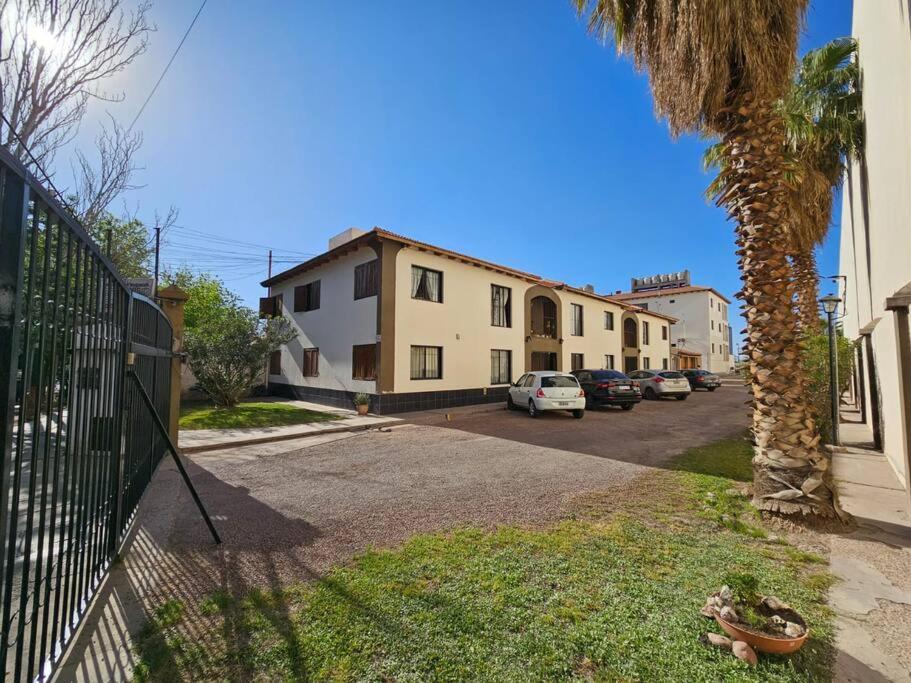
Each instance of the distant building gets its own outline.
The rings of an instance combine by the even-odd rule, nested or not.
[[[297,331],[297,338],[274,354],[269,367],[269,390],[279,395],[350,407],[353,392],[371,394],[371,411],[385,413],[506,400],[508,386],[530,370],[671,368],[670,326],[676,319],[595,293],[593,287],[576,287],[375,228],[368,232],[349,230],[330,240],[329,251],[264,281],[269,295],[260,301],[263,314],[286,316]]]
[[[862,420],[872,428],[874,445],[883,451],[907,490],[911,493],[911,330],[908,325],[911,302],[911,78],[911,19],[906,2],[855,2],[852,31],[859,44],[858,60],[862,78],[864,131],[864,158],[848,166],[843,194],[839,269],[845,289],[842,325],[845,336],[858,344],[854,381]]]
[[[630,292],[613,294],[612,298],[641,307],[653,312],[671,316],[677,320],[671,327],[671,349],[675,369],[701,368],[714,372],[728,372],[733,368],[734,360],[731,351],[732,334],[728,318],[729,300],[713,288],[691,285],[689,270],[677,273],[632,279]]]

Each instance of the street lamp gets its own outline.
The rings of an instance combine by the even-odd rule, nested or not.
[[[827,317],[827,322],[829,349],[829,368],[832,435],[833,445],[839,445],[839,405],[838,372],[834,323],[834,315],[841,300],[837,295],[828,295],[818,299]]]

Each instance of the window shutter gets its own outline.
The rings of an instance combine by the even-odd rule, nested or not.
[[[273,317],[275,316],[275,297],[262,297],[259,301],[259,314],[261,318],[268,316]]]

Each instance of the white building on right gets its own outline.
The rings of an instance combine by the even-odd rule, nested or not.
[[[631,279],[631,292],[620,292],[610,295],[612,299],[617,299],[651,311],[676,318],[677,322],[672,324],[670,332],[672,367],[679,370],[693,368],[700,368],[717,373],[732,372],[734,365],[734,356],[731,349],[732,335],[728,314],[730,300],[711,287],[691,285],[689,270],[676,273]]]
[[[854,2],[853,35],[857,39],[865,130],[864,151],[860,160],[849,165],[844,182],[841,226],[839,275],[843,277],[844,313],[841,323],[845,337],[858,343],[854,382],[862,420],[871,427],[876,448],[882,450],[908,491],[911,466],[911,331],[909,327],[909,306],[911,302],[911,76],[911,19],[907,2]]]

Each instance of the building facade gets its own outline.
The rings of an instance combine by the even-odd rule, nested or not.
[[[504,400],[509,384],[528,370],[599,368],[633,369],[671,367],[670,327],[674,318],[582,289],[430,245],[376,228],[369,232],[349,231],[331,241],[329,251],[263,282],[270,292],[260,303],[263,314],[286,316],[297,331],[297,338],[272,356],[269,371],[269,388],[273,394],[347,406],[356,391],[371,395],[371,411],[386,413]]]
[[[850,164],[844,182],[839,265],[844,297],[842,325],[845,336],[858,343],[854,382],[863,420],[872,428],[875,446],[883,451],[908,491],[911,466],[911,345],[907,312],[911,303],[911,118],[911,21],[907,3],[855,2],[852,31],[858,42],[865,133],[863,158]]]
[[[730,346],[732,337],[728,314],[729,300],[712,288],[689,285],[689,273],[685,271],[672,277],[658,276],[633,280],[631,292],[613,294],[612,298],[644,308],[652,312],[667,315],[677,319],[671,326],[671,342],[675,369],[701,368],[709,371],[722,373],[732,371],[734,364],[734,357]],[[648,286],[651,282],[655,283],[653,287]]]

